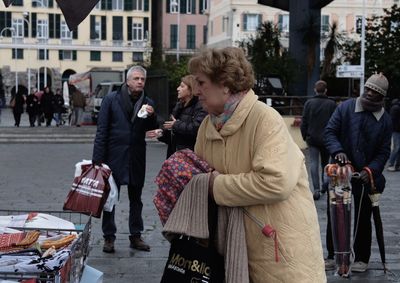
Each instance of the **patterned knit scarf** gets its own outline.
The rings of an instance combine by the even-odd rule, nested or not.
[[[210,114],[210,116],[211,120],[215,127],[217,131],[220,131],[225,123],[230,119],[238,105],[245,95],[246,95],[247,91],[243,91],[235,94],[232,94],[227,101],[224,106],[224,112],[219,115]]]

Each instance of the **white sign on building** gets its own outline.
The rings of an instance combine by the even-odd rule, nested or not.
[[[341,78],[359,78],[364,76],[364,71],[361,65],[338,65],[336,69],[336,77]]]

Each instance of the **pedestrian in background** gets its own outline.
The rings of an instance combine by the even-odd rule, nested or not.
[[[173,110],[172,109],[171,120],[167,121],[163,124],[162,136],[158,139],[168,145],[167,154],[168,159],[175,151],[187,148],[194,150],[198,129],[200,125],[207,113],[202,107],[200,102],[195,94],[198,87],[194,75],[187,75],[182,78],[180,84],[177,89],[178,95],[178,101]],[[148,137],[156,137],[157,135],[156,131],[160,130],[153,130],[154,135],[148,134]]]
[[[30,127],[34,127],[35,126],[35,122],[37,118],[39,110],[39,100],[37,96],[35,95],[36,89],[33,89],[31,93],[27,96],[26,103],[26,112],[28,113],[29,119]]]
[[[57,89],[54,98],[54,117],[56,121],[56,126],[58,127],[61,125],[62,121],[62,113],[64,110],[64,99],[61,93],[61,89]]]
[[[314,200],[319,200],[321,191],[323,193],[327,191],[328,184],[324,179],[324,169],[329,161],[329,153],[324,144],[323,137],[325,128],[330,118],[336,107],[336,103],[327,97],[327,85],[325,81],[320,80],[315,83],[314,91],[316,95],[312,98],[306,101],[303,110],[301,128],[301,132],[303,139],[307,144],[309,157],[311,177],[314,191],[313,196]],[[320,183],[320,176],[323,183],[321,188]]]
[[[364,84],[364,92],[359,98],[346,100],[339,105],[333,114],[327,125],[324,136],[325,144],[330,154],[340,164],[350,163],[356,172],[360,172],[360,178],[351,180],[354,202],[354,215],[356,215],[354,223],[354,262],[351,268],[352,272],[363,272],[367,270],[371,252],[371,239],[372,235],[371,224],[372,205],[368,195],[371,191],[371,177],[377,189],[382,194],[386,181],[382,173],[390,154],[392,127],[390,115],[384,109],[384,99],[389,85],[385,76],[381,74],[374,74]],[[328,257],[326,262],[327,268],[334,267],[333,257],[334,255],[329,208],[328,212],[327,233],[327,241]],[[372,176],[367,172],[372,171]]]
[[[250,279],[253,283],[278,282],[326,282],[321,241],[317,213],[308,182],[304,156],[293,140],[281,116],[277,111],[261,102],[252,90],[254,83],[254,76],[251,64],[247,60],[243,51],[238,48],[229,47],[221,49],[208,49],[189,60],[189,72],[195,76],[199,86],[198,96],[201,103],[209,114],[200,125],[194,152],[216,170],[211,173],[209,184],[209,194],[219,206],[234,207],[242,207],[263,225],[269,224],[274,229],[279,240],[279,253],[282,262],[276,262],[274,241],[268,237],[264,236],[256,222],[244,215],[245,233]]]
[[[15,123],[14,126],[19,127],[20,126],[21,116],[24,111],[25,98],[23,97],[22,93],[18,92],[16,92],[14,96],[11,98],[10,105],[12,108],[14,119]]]
[[[54,106],[55,102],[54,98],[54,94],[51,90],[47,85],[44,89],[43,94],[40,99],[42,111],[43,111],[46,123],[46,127],[52,126],[51,125],[51,123],[53,119],[54,111]]]
[[[44,115],[41,100],[42,97],[44,92],[39,90],[36,90],[34,93],[35,95],[38,99],[38,105],[37,120],[38,126],[42,126],[40,125],[45,122]]]
[[[71,91],[72,93],[71,98],[70,105],[72,105],[73,111],[73,119],[74,123],[77,127],[81,127],[82,121],[84,109],[86,105],[86,99],[83,93],[73,85],[71,87]]]
[[[146,70],[139,66],[134,66],[128,70],[125,83],[118,90],[106,95],[102,102],[98,119],[92,159],[95,164],[106,163],[111,169],[117,186],[127,185],[130,206],[129,211],[129,233],[130,247],[139,250],[150,251],[150,246],[142,239],[143,225],[142,212],[143,204],[141,198],[145,178],[146,160],[146,148],[145,135],[146,131],[156,129],[158,125],[153,101],[145,95],[144,89],[146,78]],[[115,206],[112,212],[103,212],[102,226],[104,241],[103,252],[111,253],[115,252],[114,245],[117,228],[115,222]]]
[[[392,121],[393,128],[392,139],[392,149],[390,157],[388,162],[388,166],[387,170],[390,171],[399,171],[400,169],[400,100],[395,98],[392,102],[392,107],[391,105],[390,113]]]

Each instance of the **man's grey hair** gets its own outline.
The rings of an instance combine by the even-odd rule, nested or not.
[[[136,71],[140,72],[144,75],[145,79],[147,77],[147,73],[146,69],[141,66],[135,66],[131,67],[128,71],[126,75],[127,80],[133,72]]]

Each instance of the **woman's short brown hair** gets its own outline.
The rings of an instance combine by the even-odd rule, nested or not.
[[[183,77],[182,76],[181,82],[182,82],[186,85],[187,85],[189,89],[192,96],[196,94],[197,90],[197,82],[194,76],[192,75],[187,75]]]
[[[196,56],[190,59],[188,66],[189,71],[191,74],[202,73],[206,75],[214,83],[221,83],[226,87],[228,87],[231,93],[239,93],[237,92],[248,90],[252,88],[254,84],[254,76],[252,66],[246,58],[242,49],[234,47],[228,47],[220,49],[206,49]]]

